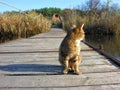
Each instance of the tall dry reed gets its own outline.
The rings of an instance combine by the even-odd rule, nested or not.
[[[68,9],[64,10],[62,14],[64,19],[64,26],[65,30],[71,29],[70,28],[73,24],[78,25],[82,24],[83,22],[85,25],[85,27],[84,28],[86,33],[93,34],[91,33],[95,34],[93,33],[100,34],[120,34],[120,13],[112,13],[106,14],[106,12],[103,12],[95,14],[91,12],[82,11],[74,9]]]
[[[23,13],[19,13],[9,12],[8,13],[0,14],[0,38],[7,37],[7,38],[18,37],[16,36],[20,35],[20,37],[29,37],[29,36],[44,32],[48,31],[49,29],[50,31],[51,25],[51,21],[46,18],[42,15],[35,12],[30,12],[27,14]]]

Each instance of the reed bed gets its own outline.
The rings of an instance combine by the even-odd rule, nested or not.
[[[0,37],[1,41],[3,39],[6,39],[4,40],[8,39],[6,38],[11,39],[19,37],[27,37],[37,34],[44,32],[46,32],[50,30],[51,26],[51,21],[46,18],[41,14],[39,14],[35,12],[30,12],[27,14],[23,13],[7,12],[9,13],[0,14]]]
[[[84,28],[86,33],[89,34],[104,34],[115,35],[119,35],[120,33],[120,13],[112,13],[106,14],[106,12],[97,13],[97,14],[90,12],[82,11],[74,9],[68,9],[64,10],[62,14],[64,19],[63,18],[64,22],[64,26],[65,30],[69,30],[71,26],[75,24],[76,25],[81,25],[83,22],[85,25],[85,27]]]

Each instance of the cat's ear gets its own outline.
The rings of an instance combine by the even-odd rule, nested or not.
[[[71,29],[73,29],[77,27],[74,23],[71,27]]]
[[[81,29],[83,29],[84,25],[83,23],[81,26]]]

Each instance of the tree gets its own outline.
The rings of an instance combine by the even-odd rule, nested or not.
[[[62,10],[59,8],[44,8],[40,9],[34,9],[34,12],[35,10],[38,14],[39,13],[43,14],[43,16],[52,17],[54,13],[56,13],[60,14]]]
[[[88,8],[91,12],[92,11],[97,9],[100,3],[100,0],[90,0],[87,2]]]

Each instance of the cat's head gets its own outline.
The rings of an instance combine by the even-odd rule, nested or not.
[[[85,25],[83,24],[80,26],[73,25],[71,28],[74,33],[84,33],[83,26]]]
[[[83,33],[85,33],[83,29],[84,24],[80,25],[82,26],[78,26],[74,25],[71,29],[71,33],[74,37],[79,38],[84,38],[85,34]]]

